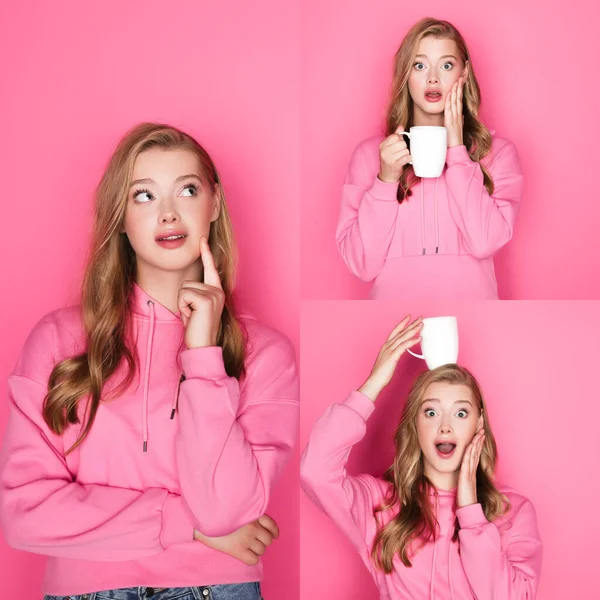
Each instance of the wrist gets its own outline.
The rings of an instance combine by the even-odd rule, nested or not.
[[[378,396],[381,392],[383,388],[381,385],[373,381],[369,377],[365,382],[357,391],[361,393],[371,400],[371,401],[375,402]]]
[[[377,178],[381,181],[385,183],[396,183],[399,181],[399,177],[383,173],[380,171],[377,176]]]

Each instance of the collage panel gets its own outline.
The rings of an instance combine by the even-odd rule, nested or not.
[[[301,483],[304,494],[301,503],[302,599],[351,598],[535,598],[550,599],[591,597],[596,558],[593,544],[600,529],[594,506],[600,457],[595,421],[585,414],[598,396],[589,379],[599,363],[600,308],[597,302],[485,302],[477,303],[305,301],[302,308],[301,355]],[[579,515],[581,526],[574,526],[574,515]]]

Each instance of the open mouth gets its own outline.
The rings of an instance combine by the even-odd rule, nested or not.
[[[436,449],[439,456],[443,458],[448,458],[452,457],[456,449],[456,444],[452,443],[440,443],[436,445]]]
[[[429,92],[425,94],[425,98],[430,102],[437,102],[442,99],[442,94],[439,92]]]

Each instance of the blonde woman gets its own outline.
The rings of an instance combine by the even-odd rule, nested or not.
[[[376,136],[360,143],[352,156],[344,185],[336,238],[341,256],[352,273],[363,281],[374,281],[370,294],[372,299],[427,298],[434,296],[464,299],[498,299],[493,257],[512,237],[522,195],[522,177],[517,149],[509,140],[493,135],[478,118],[481,96],[470,54],[463,35],[449,22],[426,18],[415,24],[406,35],[395,57],[391,100],[387,111],[385,136]],[[398,133],[414,126],[444,126],[447,130],[448,148],[444,170],[439,178],[417,178],[413,171],[410,152],[404,137]]]
[[[239,317],[233,306],[234,251],[232,229],[220,179],[209,155],[190,135],[164,124],[142,123],[123,137],[109,163],[97,191],[93,238],[79,305],[55,310],[41,319],[31,332],[9,380],[10,416],[0,461],[1,521],[6,539],[12,547],[49,556],[43,590],[47,597],[93,600],[170,599],[259,600],[262,569],[259,558],[278,533],[277,524],[265,514],[273,484],[289,457],[295,440],[298,412],[297,377],[293,347],[283,335],[249,317]]]
[[[456,600],[530,600],[535,598],[541,569],[542,549],[534,507],[527,498],[495,482],[493,477],[497,454],[496,445],[479,385],[469,370],[457,365],[446,365],[420,375],[410,391],[395,437],[395,458],[382,479],[366,475],[352,476],[346,473],[345,465],[352,447],[362,439],[379,394],[389,383],[402,354],[419,341],[422,318],[410,323],[407,316],[391,333],[381,349],[368,380],[341,404],[333,404],[315,425],[302,458],[302,484],[309,497],[334,521],[355,546],[378,586],[381,599],[429,598]]]

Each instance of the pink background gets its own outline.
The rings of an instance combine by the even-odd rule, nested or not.
[[[368,375],[379,350],[392,328],[407,313],[427,316],[454,315],[458,316],[460,347],[459,362],[471,370],[481,383],[499,450],[498,480],[516,489],[534,502],[544,547],[544,559],[538,600],[563,600],[567,598],[590,598],[597,593],[597,543],[600,533],[597,499],[600,492],[600,437],[598,433],[598,398],[596,376],[600,359],[600,304],[596,302],[494,302],[440,306],[371,302],[304,302],[301,314],[301,399],[302,403],[301,444],[304,449],[312,425],[331,403],[343,401],[350,391],[360,386]],[[352,546],[328,518],[303,495],[301,501],[301,596],[303,600],[325,600],[331,598],[374,600],[379,598],[370,575]],[[407,354],[402,356],[393,382],[378,399],[375,412],[369,420],[366,437],[350,455],[349,473],[367,472],[380,476],[393,458],[392,438],[407,392],[416,374],[425,369],[424,362]]]
[[[525,176],[524,200],[513,240],[495,258],[501,299],[600,299],[600,278],[596,277],[600,264],[597,232],[600,214],[596,181],[600,122],[596,117],[599,86],[596,74],[598,5],[585,0],[566,0],[553,4],[535,1],[476,2],[472,0],[431,0],[424,11],[422,3],[387,0],[371,3],[360,0],[302,0],[302,109],[301,118],[302,168],[302,297],[313,299],[366,298],[369,287],[350,274],[338,253],[334,240],[342,185],[353,148],[364,139],[381,132],[390,83],[393,56],[409,27],[425,15],[450,21],[465,35],[483,97],[481,116],[486,126],[517,144]]]
[[[197,137],[214,158],[222,176],[237,235],[241,255],[239,285],[241,304],[266,322],[288,334],[297,345],[299,334],[299,129],[299,43],[298,12],[286,3],[262,0],[258,2],[162,2],[158,1],[81,3],[74,0],[47,3],[27,1],[3,4],[0,22],[0,56],[3,63],[0,111],[3,116],[1,155],[4,223],[0,244],[4,293],[1,298],[0,394],[6,399],[6,380],[29,330],[45,312],[75,302],[91,224],[93,190],[118,139],[132,125],[143,120],[160,120],[180,127]],[[270,509],[283,533],[265,557],[264,593],[267,598],[298,598],[298,509],[297,466],[290,466],[279,484]],[[0,535],[0,563],[2,567],[2,597],[38,598],[45,559],[9,549]],[[0,402],[0,431],[4,431],[7,414],[6,402]]]

